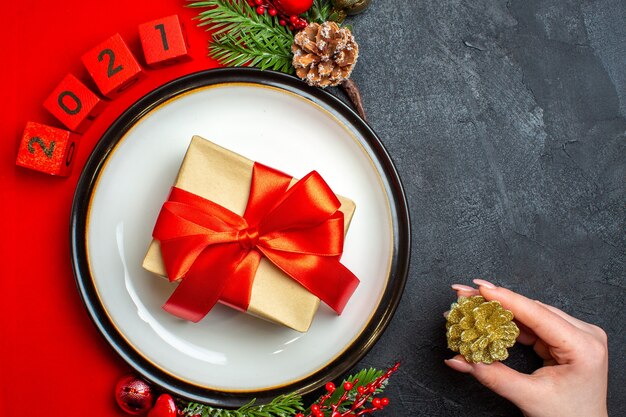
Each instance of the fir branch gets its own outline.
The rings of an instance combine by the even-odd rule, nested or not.
[[[314,1],[311,7],[307,12],[305,16],[306,20],[310,22],[316,22],[321,24],[329,19],[331,13],[332,5],[329,0],[314,0]]]
[[[287,28],[278,24],[278,19],[267,14],[258,15],[244,0],[207,0],[209,1],[192,2],[187,6],[197,8],[208,8],[195,17],[200,21],[199,26],[205,26],[208,30],[213,32],[210,48],[210,54],[225,66],[242,66],[246,65],[258,67],[262,69],[272,69],[289,73],[293,73],[291,46],[293,42],[293,33]]]
[[[349,392],[347,399],[350,401],[344,404],[349,407],[355,399],[357,392],[359,386],[365,386],[373,382],[384,374],[383,370],[372,368],[367,369],[363,369],[356,374],[347,378],[344,382],[348,382],[353,383],[354,389]],[[330,403],[336,403],[345,391],[342,383],[333,393],[330,399]],[[377,390],[376,393],[380,393],[384,390],[384,386],[383,386]],[[387,381],[383,384],[386,385]]]
[[[236,37],[240,36],[244,33],[255,33],[263,32],[273,34],[282,45],[286,45],[287,50],[293,41],[293,35],[289,29],[279,24],[276,17],[272,17],[267,14],[258,15],[244,0],[207,0],[209,1],[194,2],[190,3],[187,7],[198,8],[205,8],[209,9],[202,12],[195,18],[201,21],[198,26],[207,26],[207,30],[211,30],[214,34],[218,34],[228,32],[231,36]]]
[[[368,369],[363,369],[356,374],[348,377],[330,394],[322,395],[316,402],[316,404],[324,403],[333,404],[339,404],[337,410],[341,413],[350,410],[358,396],[358,387],[366,387],[371,384],[375,384],[379,378],[382,378],[386,373],[382,370],[371,368]],[[384,377],[381,383],[373,394],[377,394],[383,392],[388,382]],[[344,387],[346,382],[352,384],[352,389],[347,392]],[[310,406],[305,414],[311,413]],[[372,401],[370,396],[369,401]]]
[[[303,410],[302,397],[294,393],[289,394],[276,397],[271,403],[263,405],[255,405],[255,399],[236,410],[228,410],[215,408],[202,404],[190,402],[183,411],[183,415],[190,417],[192,416],[211,417],[285,417],[292,416],[296,413]]]
[[[380,393],[384,390],[389,378],[398,368],[399,363],[385,372],[374,368],[364,369],[344,380],[340,387],[320,397],[316,403],[323,406],[324,414],[328,417],[332,410],[342,413],[354,413],[354,410],[361,410],[358,415],[362,413],[369,413],[384,408],[375,404],[366,409],[366,402],[372,402],[372,395]],[[181,413],[186,417],[288,417],[300,414],[304,411],[310,417],[311,407],[304,409],[301,395],[294,393],[277,396],[269,404],[261,405],[255,405],[256,399],[236,410],[228,410],[212,407],[204,404],[189,402]],[[344,387],[347,381],[351,386],[347,393]],[[357,393],[362,386],[363,393]],[[328,403],[336,405],[330,406],[324,404]]]
[[[229,35],[223,35],[217,38],[214,38],[214,42],[210,45],[210,54],[225,66],[240,66],[247,65],[257,67],[261,69],[271,69],[288,73],[293,72],[291,51],[289,54],[281,54],[276,51],[274,39],[266,36],[259,35],[245,39],[237,39]]]

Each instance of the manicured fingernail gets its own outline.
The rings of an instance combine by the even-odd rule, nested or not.
[[[455,370],[460,372],[467,373],[471,372],[473,368],[470,364],[462,360],[454,358],[446,360],[443,361],[450,367]]]
[[[461,284],[452,284],[451,287],[453,290],[460,291],[474,291],[475,289],[469,286]]]
[[[444,312],[443,313],[443,317],[447,319],[447,318],[449,315],[450,311],[449,310]]]
[[[496,287],[495,285],[485,280],[479,279],[474,279],[473,281],[476,285],[490,289],[495,289]]]

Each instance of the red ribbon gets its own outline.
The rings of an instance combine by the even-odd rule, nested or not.
[[[343,250],[344,228],[343,212],[339,211],[340,203],[332,191],[317,172],[313,171],[289,188],[292,178],[267,166],[255,162],[248,202],[243,217],[211,201],[173,186],[168,201],[164,203],[153,232],[153,237],[160,241],[162,257],[170,281],[182,279],[179,285],[162,308],[179,317],[196,322],[203,318],[219,300],[244,312],[248,308],[253,280],[262,255],[340,314],[359,283],[358,278],[339,262]]]

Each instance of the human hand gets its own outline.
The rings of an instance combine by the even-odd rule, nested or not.
[[[481,363],[468,363],[460,354],[444,362],[456,371],[470,374],[487,387],[515,404],[528,417],[608,417],[606,401],[607,394],[608,359],[607,336],[601,328],[575,318],[554,307],[530,299],[504,288],[498,287],[486,281],[476,279],[478,289],[458,284],[452,285],[458,296],[482,295],[486,300],[498,300],[504,308],[513,312],[520,331],[517,342],[533,346],[534,350],[544,361],[544,366],[529,375],[518,372],[499,362],[488,365]]]

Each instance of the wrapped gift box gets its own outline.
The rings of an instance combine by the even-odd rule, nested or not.
[[[226,149],[198,136],[194,136],[187,151],[174,186],[214,202],[242,216],[247,204],[252,176],[253,161]],[[301,332],[307,331],[318,308],[320,300],[301,285],[263,257],[261,260],[254,279],[247,313],[274,322],[279,323]],[[156,240],[152,240],[143,262],[143,267],[150,272],[166,277],[167,273],[161,256],[160,243]],[[341,204],[340,210],[344,215],[344,233],[346,233],[355,210],[354,202],[344,197],[337,196]],[[298,181],[294,179],[291,184]]]

